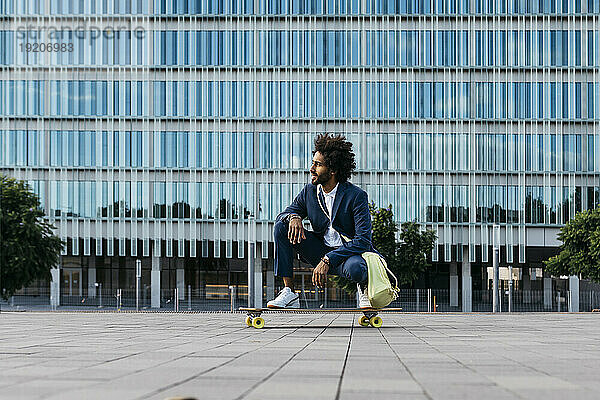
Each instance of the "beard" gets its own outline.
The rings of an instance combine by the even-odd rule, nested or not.
[[[311,183],[315,186],[326,183],[327,182],[331,179],[332,175],[330,171],[328,171],[324,173],[316,176],[311,174]]]

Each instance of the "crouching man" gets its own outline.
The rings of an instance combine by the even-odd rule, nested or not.
[[[344,136],[323,134],[316,137],[311,168],[311,183],[306,185],[287,208],[277,216],[274,231],[275,253],[274,274],[282,278],[285,286],[275,298],[267,303],[268,308],[300,308],[299,295],[294,291],[292,262],[294,250],[306,261],[313,266],[312,283],[317,286],[325,286],[328,274],[339,275],[356,282],[359,293],[359,308],[371,308],[366,289],[367,279],[367,265],[361,254],[368,251],[373,251],[371,218],[369,211],[367,193],[348,181],[356,167],[352,145]],[[301,222],[308,217],[314,231],[305,231]]]

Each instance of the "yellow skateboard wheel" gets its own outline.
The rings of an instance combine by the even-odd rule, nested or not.
[[[359,324],[364,327],[370,326],[369,325],[369,318],[368,318],[364,315],[362,316],[361,316],[359,320]]]
[[[252,319],[252,326],[257,329],[259,329],[263,328],[265,323],[263,318],[259,317],[257,317]]]
[[[252,326],[252,317],[248,316],[247,316],[245,320],[247,326],[250,327]]]
[[[383,322],[382,318],[378,316],[375,316],[371,318],[369,322],[370,322],[371,326],[378,328],[382,326]]]

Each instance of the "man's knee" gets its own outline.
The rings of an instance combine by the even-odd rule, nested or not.
[[[361,283],[367,281],[367,268],[366,261],[361,257],[363,256],[353,256],[347,259],[344,265],[343,269],[346,277],[355,282]]]
[[[275,223],[274,228],[274,237],[275,241],[285,240],[289,241],[287,233],[288,233],[288,227],[287,223],[286,223],[279,221]]]

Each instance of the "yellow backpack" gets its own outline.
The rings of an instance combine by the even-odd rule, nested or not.
[[[368,296],[373,308],[383,308],[387,306],[398,297],[398,292],[399,292],[397,279],[394,274],[390,271],[384,258],[378,254],[373,252],[364,252],[362,255],[366,262],[368,267]],[[388,276],[388,272],[395,280],[395,284],[393,287]]]

